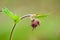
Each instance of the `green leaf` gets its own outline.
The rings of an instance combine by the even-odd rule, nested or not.
[[[16,23],[20,21],[20,17],[15,15],[7,8],[2,8],[2,12],[8,16],[16,22]]]
[[[44,18],[48,16],[47,14],[40,14],[36,15],[36,18]]]
[[[2,12],[8,16],[12,18],[13,18],[14,14],[7,8],[2,8]]]

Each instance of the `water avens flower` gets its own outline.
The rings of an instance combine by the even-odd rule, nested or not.
[[[40,22],[38,20],[34,19],[33,18],[31,25],[33,29],[32,28],[32,32],[39,24],[40,26]]]

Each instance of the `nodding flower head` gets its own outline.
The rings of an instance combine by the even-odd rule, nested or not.
[[[30,17],[31,23],[32,28],[34,29],[35,28],[39,25],[40,25],[39,20],[38,20],[35,18],[36,14],[28,14],[21,17],[21,19],[23,19],[27,17]]]
[[[33,18],[31,25],[33,29],[31,30],[34,30],[39,24],[40,26],[40,22],[38,20],[34,19]]]
[[[32,29],[33,27],[32,32],[39,24],[40,26],[40,24],[39,20],[35,18],[36,14],[30,14],[31,23]]]

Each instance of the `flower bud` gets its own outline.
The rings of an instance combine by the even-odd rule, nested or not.
[[[33,30],[39,25],[40,25],[39,21],[35,19],[32,20],[32,25],[31,25],[33,29],[31,30]]]

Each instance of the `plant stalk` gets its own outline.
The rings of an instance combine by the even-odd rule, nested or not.
[[[14,29],[16,25],[16,22],[13,26],[13,27],[10,34],[10,39],[8,40],[12,40],[12,36]]]

